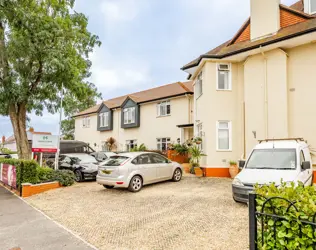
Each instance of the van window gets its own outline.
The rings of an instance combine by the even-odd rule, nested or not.
[[[300,153],[300,166],[302,166],[302,164],[305,160],[305,158],[302,150]]]
[[[279,170],[292,169],[296,169],[296,150],[294,149],[256,149],[258,150],[254,150],[249,159],[247,163],[246,168],[251,169],[274,169]]]

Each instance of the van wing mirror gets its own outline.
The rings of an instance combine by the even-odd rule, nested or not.
[[[245,161],[244,160],[240,160],[239,163],[239,169],[243,169],[245,165]]]
[[[311,165],[309,161],[304,161],[306,162],[302,162],[301,170],[302,168],[302,170],[306,170],[311,169]]]

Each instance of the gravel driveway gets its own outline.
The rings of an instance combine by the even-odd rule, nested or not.
[[[158,249],[209,249],[241,250],[248,249],[248,209],[246,205],[236,204],[231,198],[231,180],[227,179],[184,177],[180,183],[166,182],[145,187],[138,193],[131,193],[123,189],[107,190],[94,182],[89,182],[77,184],[71,187],[57,189],[28,198],[27,201],[44,212],[53,219],[75,232],[90,243],[101,249]]]

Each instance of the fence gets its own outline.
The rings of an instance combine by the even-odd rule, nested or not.
[[[257,206],[256,202],[257,194],[249,194],[249,230],[250,250],[257,250],[259,246],[258,241],[262,247],[268,240],[265,233],[273,228],[272,236],[273,235],[275,242],[277,238],[278,222],[288,222],[290,217],[287,217],[287,213],[292,209],[294,209],[296,213],[300,213],[295,205],[295,202],[292,202],[284,198],[278,197],[274,197],[266,199],[262,205],[260,205],[261,209],[257,212]],[[296,226],[298,229],[298,235],[293,235],[292,237],[286,238],[288,242],[295,237],[299,237],[302,241],[307,240],[302,238],[302,234],[306,227],[310,227],[313,233],[311,235],[312,241],[312,245],[310,249],[316,250],[316,213],[310,221],[306,220],[299,217],[295,222]],[[282,200],[288,205],[285,210],[285,214],[278,214],[277,209],[273,204],[273,200],[277,200],[278,199]],[[270,209],[267,209],[274,212],[266,212],[267,206]],[[268,224],[271,219],[274,221],[269,226]],[[285,244],[283,249],[288,249]],[[293,220],[290,221],[293,223]],[[293,226],[293,224],[290,225]]]
[[[17,167],[9,164],[4,164],[0,163],[0,182],[7,186],[8,186],[12,189],[18,190],[21,196],[22,190],[21,192],[22,186],[17,184]],[[18,172],[21,174],[21,171]]]

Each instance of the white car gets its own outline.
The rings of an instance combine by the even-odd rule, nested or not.
[[[131,152],[129,153],[122,153],[115,156],[111,156],[107,161],[100,163],[97,178],[97,183],[103,185],[105,188],[110,189],[116,187],[128,188],[132,192],[138,192],[145,185],[168,180],[172,180],[176,182],[181,181],[183,169],[180,163],[172,162],[160,154],[147,152]]]
[[[241,172],[235,177],[232,184],[233,198],[235,201],[248,203],[248,198],[249,192],[252,192],[256,184],[260,185],[265,184],[275,183],[275,185],[280,185],[282,181],[285,182],[295,182],[297,185],[300,181],[306,186],[313,185],[313,173],[311,155],[307,144],[301,139],[290,139],[286,140],[267,140],[262,142],[255,146],[248,159],[246,162],[242,162],[243,168]]]

